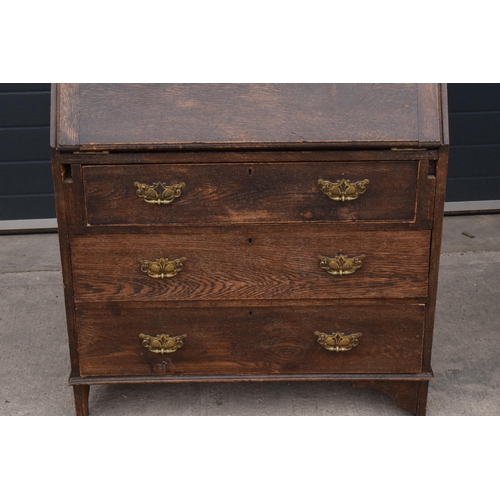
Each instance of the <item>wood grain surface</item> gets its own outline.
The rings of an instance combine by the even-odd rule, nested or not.
[[[388,162],[354,162],[336,163],[322,162],[277,164],[255,163],[224,164],[83,166],[82,171],[85,193],[87,225],[130,225],[145,224],[152,225],[181,224],[186,225],[347,220],[374,221],[415,221],[418,162]],[[137,196],[135,182],[150,185],[161,182],[168,185],[185,183],[181,196],[169,205],[150,205]],[[319,179],[335,182],[345,179],[354,182],[369,179],[366,191],[355,200],[342,202],[332,200],[322,192],[318,183]]]
[[[283,146],[325,144],[346,144],[350,145],[375,143],[418,145],[420,136],[419,123],[424,127],[422,135],[426,143],[438,144],[441,140],[439,128],[429,126],[430,120],[439,114],[437,99],[430,99],[438,93],[436,84],[363,84],[79,84],[76,92],[74,85],[67,91],[68,84],[59,84],[58,89],[62,98],[67,95],[78,96],[67,106],[61,107],[57,128],[58,147],[79,146],[90,149],[98,149],[102,146],[128,149],[142,147],[170,148],[239,145]],[[78,120],[78,132],[74,131],[73,124]]]
[[[389,306],[340,306],[332,302],[328,307],[287,307],[221,308],[215,314],[212,308],[203,308],[169,311],[167,306],[162,310],[143,308],[139,315],[137,309],[94,309],[85,305],[77,309],[77,322],[79,330],[79,351],[81,376],[122,376],[288,374],[381,373],[419,373],[421,369],[423,326],[425,306],[393,304]],[[357,346],[346,352],[330,352],[317,343],[316,330],[329,334],[338,331],[345,333],[362,333]],[[152,336],[161,334],[186,335],[183,347],[170,354],[155,354],[142,345],[141,333]]]
[[[430,360],[448,152],[445,90],[436,84],[56,84],[52,104],[51,142],[72,370],[69,383],[76,384],[75,405],[78,414],[88,414],[89,384],[210,381],[351,380],[385,391],[408,411],[424,415],[428,382],[432,377]],[[181,196],[168,206],[149,205],[137,196],[134,181],[152,185],[157,182],[186,184]],[[367,192],[352,202],[336,203],[321,192],[317,179],[336,181],[343,178],[353,181],[368,179]],[[139,259],[186,258],[183,271],[171,279],[154,279],[141,271]],[[349,257],[364,255],[362,267],[349,276],[333,276],[321,269],[319,256],[333,257],[341,252]],[[329,352],[318,343],[314,332],[362,333],[359,344],[347,352]],[[171,354],[154,354],[142,345],[141,335],[186,335],[183,347]]]
[[[51,103],[55,108],[55,115],[56,121],[51,123],[51,138],[55,140],[55,144],[51,144],[52,147],[56,147],[60,144],[80,144],[80,138],[79,136],[80,126],[79,118],[80,114],[80,88],[79,84],[61,84],[56,86],[51,91],[56,93],[56,102]]]
[[[403,161],[436,160],[439,155],[438,150],[434,149],[414,148],[416,149],[395,148],[391,149],[377,148],[374,144],[372,148],[360,149],[339,149],[335,148],[313,149],[309,148],[299,149],[261,149],[257,148],[245,149],[208,149],[192,151],[188,150],[168,151],[131,151],[123,152],[112,150],[105,152],[82,152],[76,151],[71,153],[54,150],[54,156],[62,163],[78,163],[88,165],[160,164],[180,164],[219,163],[269,163],[304,162]]]
[[[269,228],[250,225],[244,228],[228,227],[211,230],[196,229],[189,234],[147,235],[99,235],[71,237],[71,246],[75,297],[77,301],[227,300],[248,299],[268,300],[279,299],[350,298],[402,298],[427,296],[430,231],[342,231],[326,227],[296,227]],[[154,279],[141,272],[139,259],[154,261],[160,258],[176,259],[187,257],[183,272],[170,279]],[[363,266],[353,274],[345,276],[332,276],[319,267],[319,256],[334,257],[338,252],[352,257],[364,254]]]

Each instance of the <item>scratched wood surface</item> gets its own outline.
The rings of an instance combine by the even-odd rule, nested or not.
[[[250,225],[246,228],[228,227],[216,232],[198,230],[192,234],[148,235],[99,235],[71,237],[71,244],[75,297],[76,301],[171,300],[301,299],[349,297],[360,298],[386,298],[425,297],[427,293],[427,281],[430,231],[369,231],[362,233],[351,231],[336,231],[327,227],[303,229],[292,227],[273,231]],[[171,279],[155,279],[141,272],[138,258],[153,261],[160,258],[176,259],[186,257],[183,271]],[[332,276],[319,267],[319,256],[333,257],[339,253],[352,257],[364,254],[363,266],[353,274],[345,276]]]
[[[77,322],[80,333],[79,340],[80,366],[81,376],[198,375],[288,374],[367,373],[420,373],[425,307],[420,305],[363,306],[362,311],[354,304],[341,306],[333,303],[327,307],[286,307],[220,308],[215,315],[211,308],[179,309],[172,312],[166,307],[162,310],[142,308],[140,315],[136,309],[95,309],[85,306],[77,308]],[[316,330],[328,334],[339,331],[345,334],[362,333],[358,345],[345,352],[333,352],[325,350],[317,341]],[[155,354],[142,345],[141,333],[155,337],[160,334],[186,335],[183,347],[170,354]]]
[[[330,144],[357,146],[375,142],[389,144],[418,145],[420,136],[426,143],[439,143],[441,139],[439,127],[430,127],[428,123],[439,115],[439,103],[435,97],[438,91],[434,84],[150,84],[59,84],[57,88],[62,102],[71,101],[69,105],[60,108],[56,136],[59,147],[81,146],[85,149],[114,148],[189,148],[232,145],[237,146],[297,146]]]
[[[213,165],[142,165],[86,166],[82,168],[86,208],[86,220],[89,225],[180,224],[186,225],[351,220],[414,221],[416,206],[418,162],[390,162],[338,163],[323,162],[274,164],[249,163]],[[134,182],[151,185],[161,182],[167,185],[185,183],[181,196],[168,205],[148,204],[137,195]],[[350,201],[333,201],[320,190],[319,179],[335,182],[345,179],[353,182],[369,180],[365,193]]]
[[[195,84],[64,84],[55,86],[51,136],[70,345],[77,414],[88,414],[88,384],[196,380],[298,380],[355,377],[389,393],[399,405],[414,413],[424,414],[428,382],[431,377],[430,360],[447,158],[447,132],[445,88],[434,84]],[[150,206],[136,196],[134,182],[158,183],[186,182],[184,193],[169,206]],[[366,192],[353,202],[335,203],[320,192],[317,179],[336,181],[344,177],[352,181],[370,179]],[[331,276],[319,267],[319,255],[332,257],[339,252],[353,257],[364,253],[363,266],[351,276]],[[359,345],[344,353],[331,353],[319,345],[313,331],[363,333]],[[154,279],[141,272],[139,258],[153,260],[186,257],[183,271],[172,279]],[[174,354],[157,355],[143,347],[139,334],[187,334],[185,345]]]

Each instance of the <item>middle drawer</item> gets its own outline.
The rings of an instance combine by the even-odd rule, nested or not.
[[[70,238],[75,300],[89,302],[99,301],[204,300],[242,300],[364,298],[407,298],[427,296],[430,231],[337,231],[327,226],[304,229],[300,226],[276,227],[249,226],[233,227],[191,231],[187,234],[179,230],[158,234],[77,235]]]

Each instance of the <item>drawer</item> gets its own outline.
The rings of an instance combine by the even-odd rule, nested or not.
[[[427,293],[430,231],[342,231],[323,225],[302,229],[296,225],[266,226],[258,226],[214,228],[210,230],[197,229],[186,233],[179,229],[159,234],[147,234],[79,235],[70,237],[75,301],[146,301],[273,299],[394,298],[426,297]]]
[[[301,307],[284,307],[160,308],[108,309],[85,307],[77,308],[78,351],[81,376],[222,375],[309,374],[338,374],[420,373],[422,364],[422,349],[425,306],[416,304],[396,304],[383,306],[352,304],[348,306],[336,303],[325,306]],[[326,345],[336,350],[328,350],[319,343],[319,332],[331,336]]]
[[[416,217],[418,173],[419,163],[415,161],[401,162],[372,162],[258,163],[233,164],[145,165],[82,166],[87,225],[163,225],[167,224],[200,225],[316,221],[381,221],[414,222]],[[355,183],[366,180],[370,182],[355,187]],[[320,184],[319,180],[331,182]],[[342,180],[351,181],[351,186]],[[146,186],[139,189],[138,184]]]

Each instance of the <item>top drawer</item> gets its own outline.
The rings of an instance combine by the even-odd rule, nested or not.
[[[87,225],[162,225],[169,224],[198,225],[319,221],[375,221],[414,222],[416,217],[417,193],[419,163],[415,161],[401,162],[372,162],[268,163],[198,164],[183,165],[161,164],[82,166]]]

